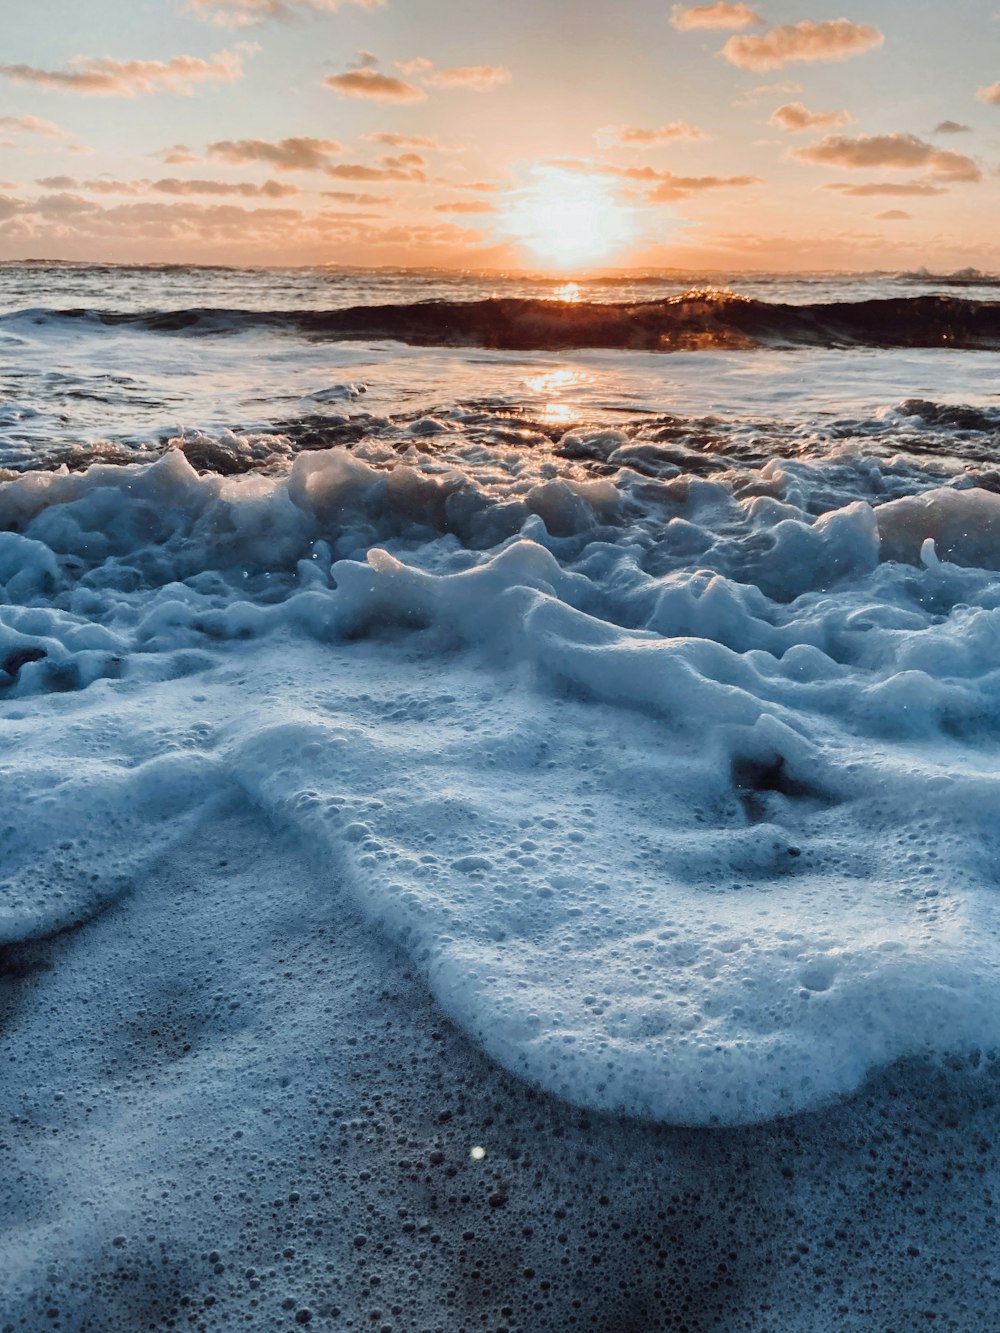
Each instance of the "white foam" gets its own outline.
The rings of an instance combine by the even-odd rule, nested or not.
[[[30,938],[82,919],[129,887],[139,895],[147,860],[236,792],[287,830],[415,960],[441,1005],[507,1067],[575,1103],[686,1123],[736,1123],[801,1110],[855,1087],[869,1070],[912,1052],[962,1052],[997,1042],[1000,983],[995,766],[1000,705],[1000,591],[993,573],[997,499],[978,490],[931,489],[873,507],[857,493],[892,492],[894,472],[852,450],[704,479],[619,474],[614,482],[553,475],[515,450],[475,448],[463,469],[414,450],[396,470],[337,451],[300,455],[285,475],[200,478],[177,449],[153,465],[27,476],[0,487],[1,656],[10,716],[1,754],[9,847],[2,939]]]

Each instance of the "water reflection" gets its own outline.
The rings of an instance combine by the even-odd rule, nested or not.
[[[566,367],[548,371],[527,377],[524,382],[526,389],[545,400],[534,412],[540,421],[555,424],[569,424],[580,417],[582,406],[582,392],[593,382],[593,376],[582,369]]]

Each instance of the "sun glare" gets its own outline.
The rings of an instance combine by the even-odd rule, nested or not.
[[[515,194],[501,213],[498,226],[503,235],[525,249],[536,259],[555,269],[576,269],[608,261],[636,240],[637,228],[634,210],[619,202],[610,183],[599,178],[552,167],[538,168],[533,183]]]

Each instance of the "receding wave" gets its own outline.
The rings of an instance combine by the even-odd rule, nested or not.
[[[262,328],[279,329],[331,340],[392,340],[424,346],[474,346],[512,350],[548,350],[560,348],[601,348],[666,352],[706,349],[752,349],[760,347],[950,347],[958,349],[1000,349],[1000,304],[939,295],[795,305],[764,302],[719,292],[691,292],[663,301],[632,303],[564,302],[541,299],[503,298],[464,302],[426,301],[408,304],[366,305],[334,310],[255,310],[200,307],[167,311],[33,310],[6,317],[6,321],[84,320],[108,326],[130,325],[150,332],[220,335]]]

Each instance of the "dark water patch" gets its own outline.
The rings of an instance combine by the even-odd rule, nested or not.
[[[903,416],[918,419],[926,426],[949,430],[1000,435],[1000,408],[980,408],[963,404],[943,404],[921,399],[908,399],[899,405],[898,411]]]

